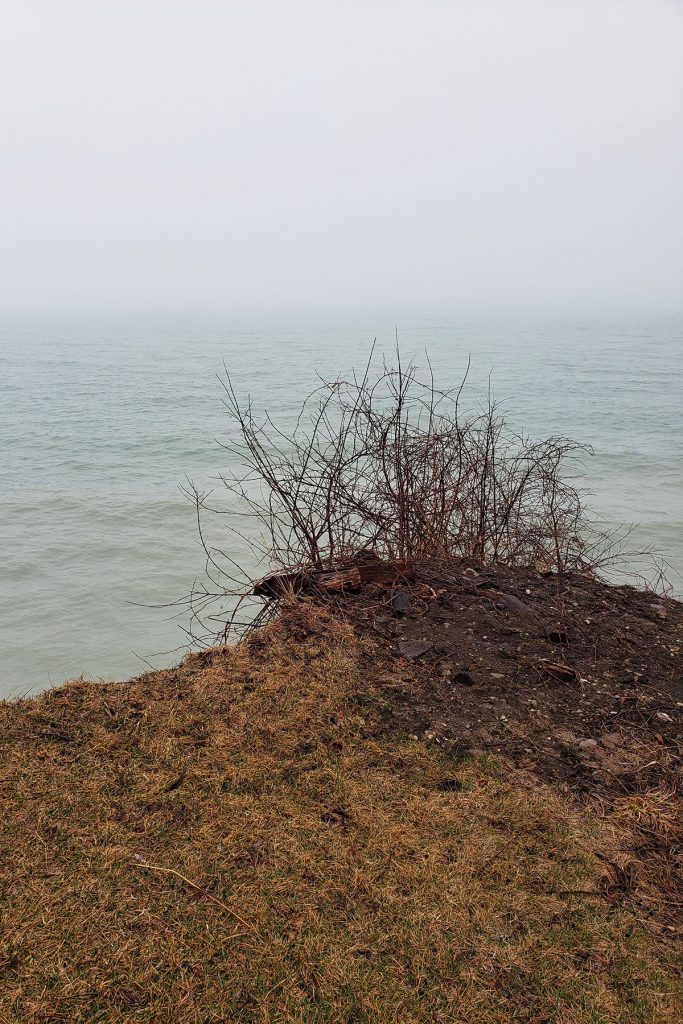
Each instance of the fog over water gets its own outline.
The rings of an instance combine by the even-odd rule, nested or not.
[[[0,310],[176,311],[240,313],[335,311],[347,318],[366,308],[431,317],[471,311],[680,308],[683,277],[683,5],[677,0],[415,0],[252,2],[165,0],[26,0],[4,4],[0,39],[0,191],[3,207],[0,241]]]
[[[473,388],[486,386],[489,372],[514,424],[538,437],[561,433],[593,445],[596,454],[582,473],[597,509],[609,522],[642,522],[640,537],[671,559],[676,592],[683,593],[681,415],[683,333],[683,4],[677,0],[366,0],[237,3],[214,0],[12,0],[4,5],[0,41],[0,617],[2,628],[1,694],[38,689],[78,674],[124,677],[146,667],[139,657],[173,649],[184,639],[176,621],[130,602],[165,602],[185,594],[203,565],[191,511],[177,488],[188,475],[207,488],[226,467],[215,441],[226,429],[216,376],[226,361],[242,394],[248,392],[286,427],[319,372],[333,377],[363,363],[375,337],[379,355],[392,352],[397,328],[404,356],[430,357],[440,384],[458,382],[471,352]],[[168,652],[152,662],[165,665],[179,656]]]

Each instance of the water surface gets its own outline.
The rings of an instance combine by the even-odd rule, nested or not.
[[[184,642],[183,624],[164,612],[137,605],[170,602],[186,593],[204,565],[192,511],[177,486],[190,476],[202,487],[214,486],[227,458],[215,442],[229,430],[216,377],[226,362],[239,392],[248,393],[286,427],[291,424],[301,398],[319,383],[315,372],[333,378],[364,362],[375,337],[379,356],[394,349],[396,324],[367,317],[343,323],[117,322],[99,320],[52,323],[13,322],[0,325],[0,621],[2,625],[1,694],[30,692],[75,676],[122,678],[145,670],[144,658],[156,665],[170,664],[180,656],[169,652]],[[397,324],[402,352],[423,362],[426,348],[438,381],[447,387],[458,383],[471,352],[473,387],[484,387],[491,371],[496,397],[505,403],[511,422],[538,437],[563,433],[594,447],[582,481],[594,491],[593,506],[610,522],[639,522],[638,543],[652,545],[671,561],[674,589],[683,591],[683,460],[681,455],[683,318],[656,317],[634,319],[414,320]],[[232,541],[231,554],[248,559],[244,548]]]

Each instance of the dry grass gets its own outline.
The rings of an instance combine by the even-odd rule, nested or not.
[[[189,657],[179,668],[125,684],[73,684],[36,699],[0,708],[2,943],[0,950],[0,1020],[8,1022],[202,1022],[374,1022],[425,1022],[594,1024],[679,1021],[683,1001],[671,954],[603,891],[606,863],[590,852],[607,848],[604,822],[570,810],[552,793],[489,762],[447,760],[438,749],[381,732],[379,699],[359,673],[359,643],[348,629],[313,608],[298,604],[244,646]]]

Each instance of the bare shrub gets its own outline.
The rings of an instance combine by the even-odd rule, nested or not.
[[[207,581],[195,586],[190,602],[193,622],[192,640],[228,635],[225,623],[251,622],[259,607],[250,598],[253,582],[225,550],[210,543],[204,532],[204,513],[215,512],[234,518],[225,527],[248,544],[268,571],[289,568],[309,570],[331,568],[368,551],[381,558],[433,564],[468,558],[490,564],[531,565],[548,572],[594,571],[622,555],[626,538],[597,531],[589,521],[580,491],[572,481],[572,468],[589,449],[563,436],[537,441],[512,430],[490,392],[474,412],[463,413],[461,400],[467,372],[458,388],[448,391],[436,389],[431,371],[425,381],[413,364],[403,367],[397,353],[397,365],[371,373],[372,356],[361,378],[354,374],[347,380],[325,382],[304,402],[293,430],[286,432],[276,425],[267,412],[258,414],[250,400],[242,403],[227,372],[222,380],[225,404],[235,437],[223,445],[235,469],[221,478],[229,503],[222,509],[191,485],[185,489],[196,505],[199,533],[205,548]]]

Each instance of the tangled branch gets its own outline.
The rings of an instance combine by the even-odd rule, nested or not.
[[[227,372],[222,380],[225,405],[235,436],[223,446],[234,469],[221,478],[229,500],[227,511],[210,504],[210,498],[189,484],[187,492],[196,507],[199,532],[206,555],[207,583],[196,584],[191,597],[192,641],[226,639],[230,629],[258,622],[272,611],[272,602],[255,603],[253,582],[228,553],[208,543],[202,527],[207,511],[232,516],[239,525],[227,524],[229,532],[251,547],[268,570],[309,571],[334,569],[364,552],[384,560],[417,563],[437,563],[472,557],[486,564],[527,565],[558,573],[597,568],[615,555],[614,539],[591,530],[580,492],[571,480],[570,467],[589,451],[586,447],[562,436],[536,441],[511,430],[490,392],[478,410],[465,416],[460,407],[469,366],[457,390],[437,390],[431,371],[424,381],[413,364],[404,368],[397,353],[397,365],[371,374],[371,357],[362,376],[323,384],[304,402],[292,431],[282,431],[266,412],[258,415],[250,400],[242,403]]]

